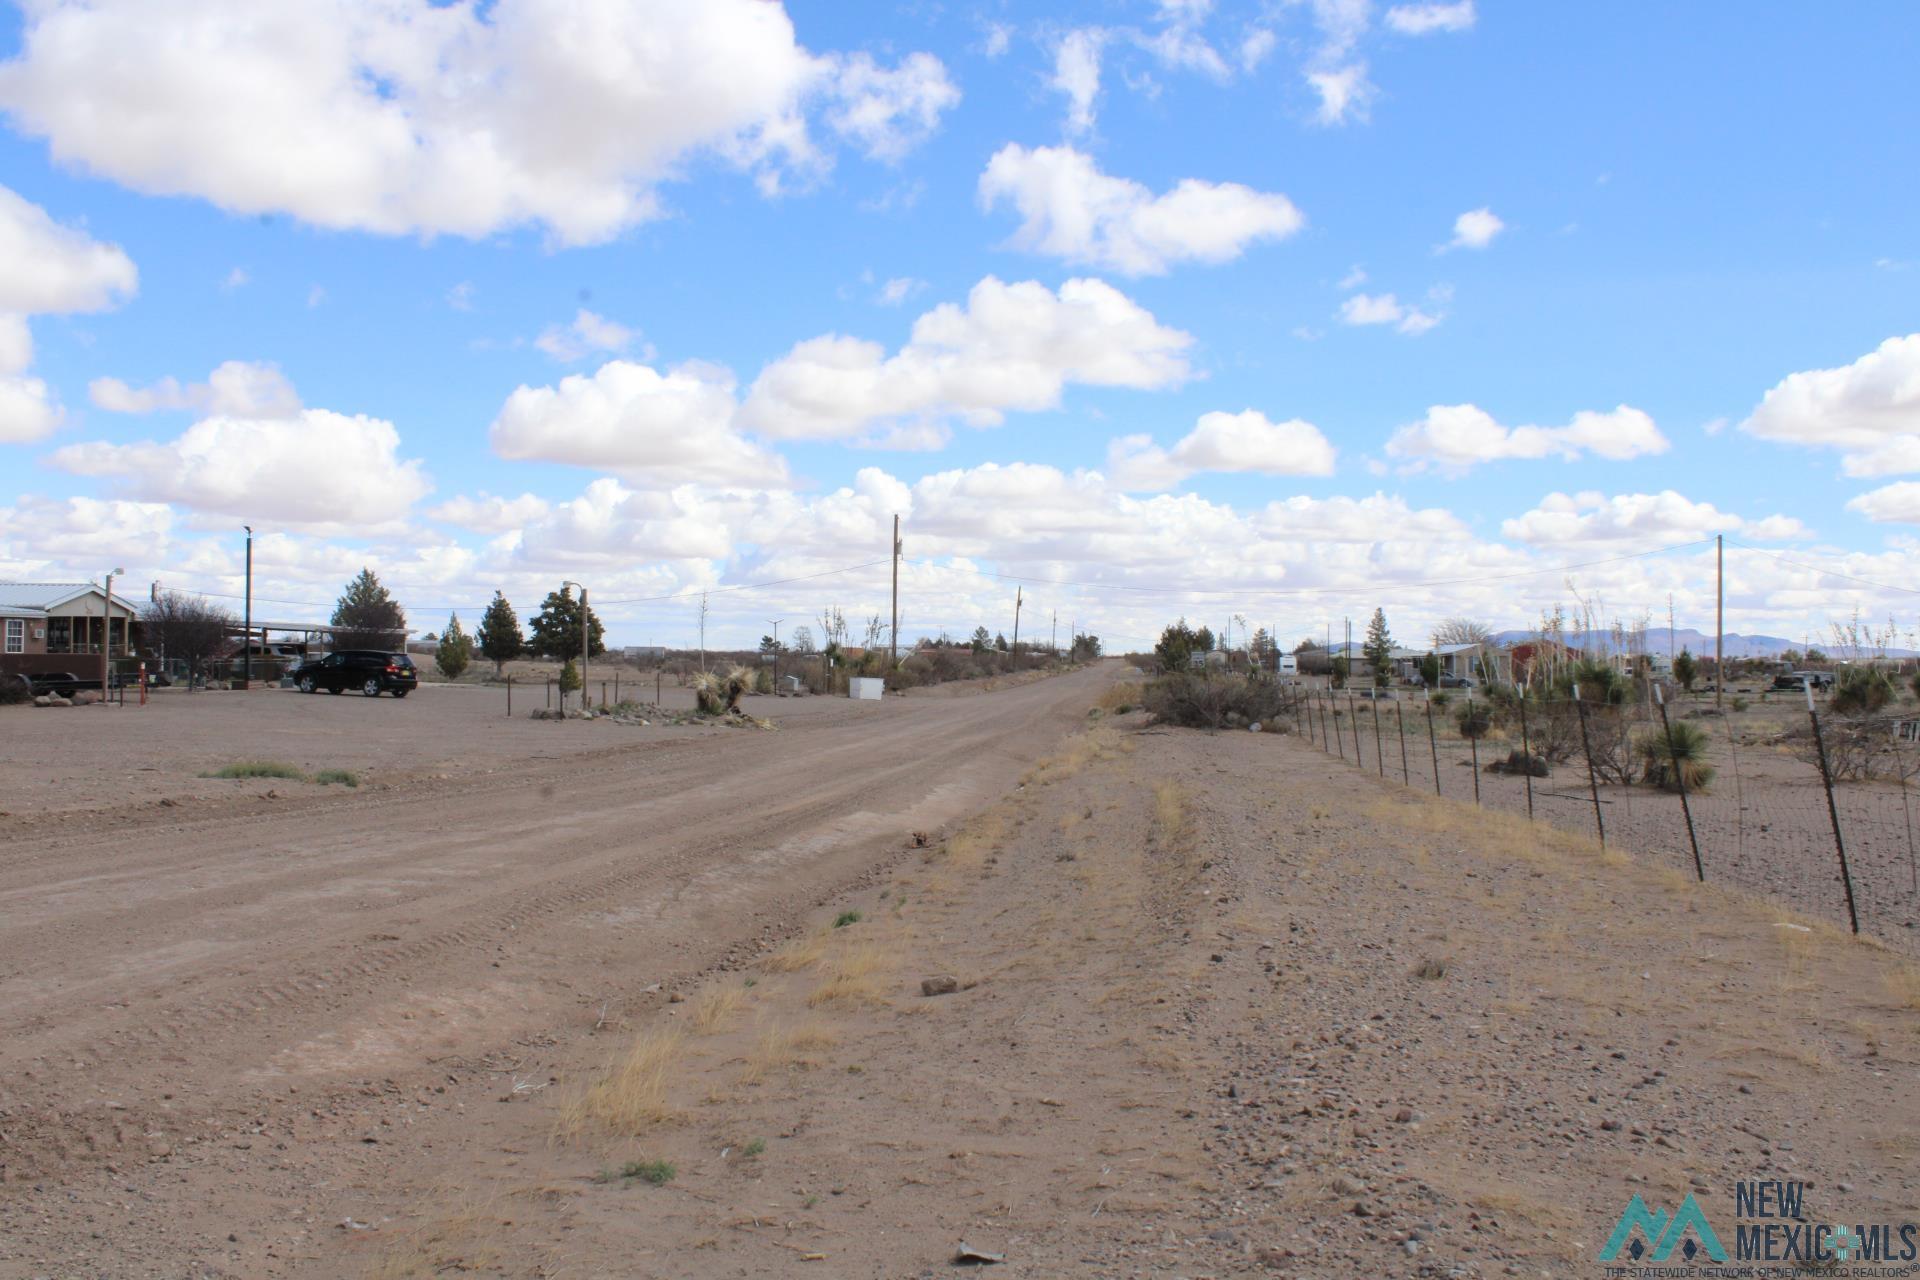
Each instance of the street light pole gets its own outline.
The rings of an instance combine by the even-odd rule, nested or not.
[[[251,526],[245,524],[246,537],[246,576],[243,630],[243,689],[250,689],[252,664],[251,659],[251,600],[252,546],[253,536]]]
[[[104,705],[108,692],[110,673],[112,596],[112,585],[114,577],[125,575],[125,568],[117,568],[105,575],[105,598],[103,624],[103,642],[101,656],[101,698]]]

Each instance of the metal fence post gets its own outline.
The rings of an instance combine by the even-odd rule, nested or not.
[[[1832,778],[1819,720],[1813,702],[1811,680],[1804,683],[1808,712],[1812,725],[1843,881],[1852,932],[1856,935],[1860,932],[1855,899],[1836,801],[1834,795]]]
[[[1354,761],[1357,767],[1363,767],[1361,741],[1353,695],[1349,691],[1349,708],[1350,726],[1355,744],[1355,754]]]
[[[1535,818],[1532,778],[1532,760],[1526,712],[1526,689],[1518,688],[1518,704],[1522,735],[1523,776],[1525,781],[1525,788],[1528,814],[1530,821]]]
[[[1329,696],[1330,709],[1336,747],[1341,759],[1345,761],[1344,748],[1344,736],[1341,734],[1337,719],[1337,704],[1333,700],[1331,690]]]
[[[1372,702],[1372,714],[1374,734],[1376,742],[1376,760],[1378,776],[1384,780],[1384,758],[1382,750],[1382,739],[1378,709],[1378,698]]]
[[[1583,752],[1586,762],[1599,841],[1604,850],[1605,844],[1604,821],[1597,789],[1597,777],[1591,753],[1585,709],[1579,693],[1578,684],[1573,684],[1572,689],[1573,699],[1580,726]]]
[[[509,673],[506,677],[506,716],[511,719],[512,711],[512,678]]]
[[[1437,755],[1437,739],[1434,726],[1431,690],[1426,689],[1426,718],[1429,735],[1435,793],[1438,798],[1442,794]]]
[[[1681,800],[1685,822],[1695,863],[1698,880],[1704,884],[1704,870],[1702,857],[1691,813],[1684,772],[1677,755],[1668,711],[1658,686],[1653,686],[1654,699],[1659,709],[1666,741],[1670,764],[1673,769]]]
[[[1477,807],[1481,804],[1477,743],[1477,732],[1469,736],[1474,797]],[[1473,725],[1473,706],[1470,692],[1466,704],[1466,725]]]
[[[1398,729],[1400,752],[1402,758],[1403,776],[1403,785],[1410,786],[1410,773],[1409,769],[1404,724],[1404,717],[1401,705],[1396,699],[1396,721]]]

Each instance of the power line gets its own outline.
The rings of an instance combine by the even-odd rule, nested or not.
[[[1782,555],[1735,541],[1732,545],[1767,556],[1783,563],[1828,577],[1836,578],[1883,590],[1912,595],[1920,595],[1920,590],[1888,584],[1832,570],[1823,569],[1794,560]]]
[[[1499,574],[1481,574],[1449,579],[1396,580],[1288,588],[1206,588],[1087,582],[1002,573],[952,564],[942,565],[928,559],[913,562],[927,567],[956,569],[981,576],[1000,580],[1102,591],[1124,591],[1143,594],[1220,595],[1231,597],[1252,597],[1345,594],[1389,588],[1422,588],[1470,584],[1526,578],[1661,555],[1711,543],[1711,538],[1699,540],[1594,560]]]

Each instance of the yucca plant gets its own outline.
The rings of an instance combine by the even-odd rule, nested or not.
[[[1717,771],[1706,759],[1709,739],[1705,731],[1691,723],[1679,722],[1666,729],[1651,730],[1641,735],[1636,744],[1643,763],[1644,777],[1649,784],[1677,791],[1683,782],[1688,792],[1703,792],[1710,784]]]
[[[754,673],[743,667],[735,666],[724,674],[717,672],[701,672],[694,677],[693,684],[697,708],[702,715],[716,716],[737,711],[740,697],[752,688]]]

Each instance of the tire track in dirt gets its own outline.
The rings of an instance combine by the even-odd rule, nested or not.
[[[245,1081],[289,1046],[336,1034],[368,1010],[424,992],[464,990],[524,970],[532,1007],[477,1029],[494,1044],[515,1024],[537,1025],[565,995],[569,949],[672,964],[675,950],[743,944],[778,906],[778,884],[737,884],[761,849],[791,849],[772,869],[803,893],[806,875],[850,856],[836,847],[849,812],[869,811],[869,828],[896,826],[914,809],[949,809],[998,786],[1084,712],[1096,675],[1085,673],[991,697],[887,705],[888,716],[773,734],[733,733],[653,751],[628,747],[449,789],[427,787],[285,813],[246,814],[138,833],[104,831],[10,858],[0,877],[0,905],[21,919],[57,866],[67,908],[0,940],[0,1074],[16,1081],[0,1094],[0,1109],[63,1116],[61,1149],[122,1143],[159,1081],[176,1085],[173,1121],[192,1091],[244,1108]],[[312,903],[343,877],[361,880],[411,871],[409,896],[371,911]],[[258,865],[321,822],[331,854],[321,863],[258,874]],[[720,888],[759,902],[722,923],[680,896]],[[689,907],[665,928],[596,924],[596,915],[649,899],[654,920]],[[527,813],[530,799],[559,786],[593,801],[555,821]],[[507,868],[496,884],[425,874],[485,854]],[[88,908],[87,882],[133,894],[143,882],[156,902]],[[143,953],[199,942],[207,952],[133,973]],[[409,940],[367,938],[406,930],[402,917],[440,917],[443,927]],[[74,1113],[107,1097],[126,1110],[75,1126]],[[253,936],[218,940],[219,927],[252,910]],[[763,802],[740,805],[733,794],[744,771]],[[854,822],[850,845],[874,843]],[[584,850],[554,862],[554,848]],[[17,1140],[6,1162],[20,1169]]]

